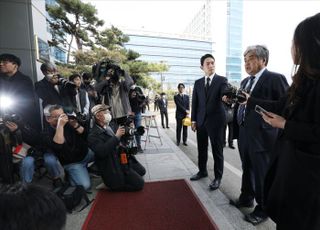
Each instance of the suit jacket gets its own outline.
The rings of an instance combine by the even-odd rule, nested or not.
[[[168,101],[169,100],[165,99],[165,103],[161,97],[159,100],[158,98],[158,105],[161,113],[162,112],[167,112],[168,102]]]
[[[250,141],[250,146],[255,152],[266,151],[271,151],[276,139],[278,130],[270,126],[270,125],[263,121],[261,115],[255,112],[254,108],[247,107],[244,120],[244,125],[246,132],[246,137],[249,143]],[[257,98],[265,100],[279,100],[283,96],[284,96],[288,88],[288,84],[286,78],[281,74],[269,71],[266,69],[262,74],[259,79],[251,93],[251,96]],[[241,82],[241,89],[245,86],[249,80],[249,76]]]
[[[248,104],[252,109],[256,103],[267,110],[283,116],[286,120],[285,126],[279,136],[273,152],[269,170],[265,182],[265,197],[269,216],[276,222],[278,227],[282,229],[309,229],[313,230],[320,229],[320,205],[319,201],[320,197],[320,156],[319,152],[320,146],[320,81],[308,79],[306,84],[302,87],[301,100],[296,106],[290,106],[287,100],[287,96],[276,102],[262,101],[255,98],[250,98]]]
[[[223,93],[227,85],[227,78],[215,74],[212,80],[208,91],[208,95],[206,97],[205,88],[205,77],[199,78],[201,79],[196,80],[193,91],[192,102],[192,110],[191,117],[192,121],[196,122],[197,126],[201,126],[205,125],[209,131],[209,135],[214,134],[214,130],[224,127],[226,118],[222,100]]]
[[[176,117],[177,119],[181,119],[185,118],[187,114],[186,111],[189,110],[190,110],[190,103],[189,96],[184,94],[182,99],[181,95],[180,97],[180,94],[178,94],[174,96],[174,101],[176,105]]]

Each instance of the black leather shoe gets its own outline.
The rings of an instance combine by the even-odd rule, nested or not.
[[[232,145],[229,145],[229,148],[234,149],[236,148]]]
[[[180,142],[177,142],[176,145],[179,146],[180,144]]]
[[[205,173],[198,172],[198,173],[190,177],[191,182],[192,181],[195,181],[208,176],[208,175],[209,174]]]
[[[233,201],[235,200],[231,200],[229,201],[230,205],[232,205],[238,208],[252,208],[254,206],[254,202],[252,201],[247,201],[247,202],[237,199],[239,200]]]
[[[253,224],[253,225],[257,225],[267,220],[268,218],[265,214],[261,215],[259,215],[254,212],[250,213],[245,215],[245,220]]]
[[[221,183],[221,179],[214,179],[210,185],[209,186],[210,191],[211,190],[215,190],[218,189]]]
[[[171,127],[168,126],[165,128],[169,129]]]
[[[186,142],[183,143],[184,146],[188,146]]]

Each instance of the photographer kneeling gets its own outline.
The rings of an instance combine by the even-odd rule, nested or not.
[[[120,126],[115,133],[109,125],[112,118],[109,109],[108,111],[109,106],[100,104],[93,107],[91,111],[94,118],[95,123],[89,135],[88,141],[91,148],[95,153],[96,163],[101,173],[104,184],[113,191],[138,191],[143,189],[144,181],[142,177],[146,172],[143,166],[136,160],[134,156],[121,153],[121,139],[125,134],[125,127]]]

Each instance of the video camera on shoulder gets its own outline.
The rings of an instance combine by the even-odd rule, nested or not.
[[[224,95],[225,95],[230,99],[232,103],[242,103],[246,101],[246,96],[243,92],[245,91],[242,89],[238,89],[237,87],[230,84],[229,83],[223,94]]]
[[[120,78],[120,76],[124,76],[124,70],[120,68],[120,66],[116,64],[113,60],[108,59],[102,60],[104,61],[99,62],[92,66],[92,72],[94,77],[97,82],[99,82],[105,78],[107,76],[109,76],[111,81],[117,82]]]

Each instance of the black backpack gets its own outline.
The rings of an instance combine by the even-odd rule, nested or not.
[[[88,206],[93,200],[90,201],[84,188],[80,185],[72,186],[70,184],[66,184],[62,186],[55,189],[54,192],[64,203],[68,212],[71,213],[81,202],[83,200],[86,202],[83,207],[82,206],[78,212],[80,212]]]

